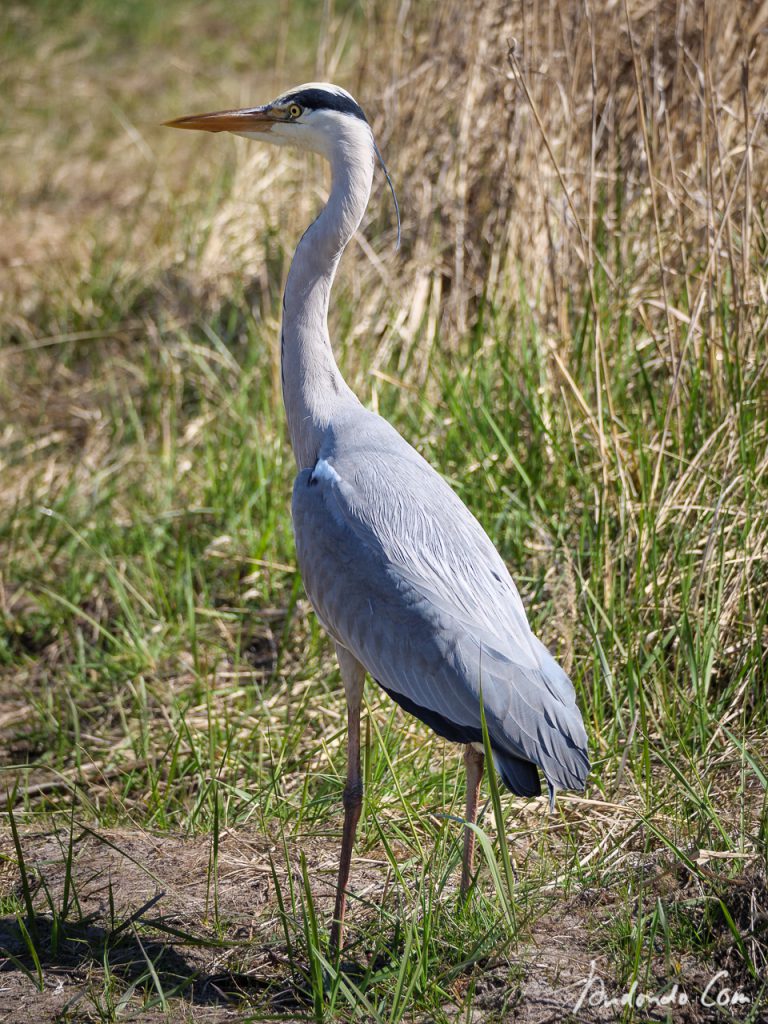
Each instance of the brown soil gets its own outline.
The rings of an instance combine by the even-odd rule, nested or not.
[[[81,828],[74,833],[67,927],[55,944],[50,907],[63,907],[70,832],[25,832],[20,839],[37,915],[37,944],[44,990],[35,985],[36,971],[13,911],[0,916],[0,1023],[46,1024],[110,1020],[109,1011],[135,983],[120,1016],[142,1024],[159,1021],[213,1023],[277,1016],[282,1020],[307,1019],[310,1007],[290,960],[278,912],[273,870],[285,899],[289,870],[301,886],[299,853],[244,831],[223,833],[218,850],[218,885],[212,887],[212,838],[153,834],[122,829],[96,832]],[[530,938],[512,957],[489,962],[481,975],[474,975],[472,1001],[474,1021],[519,1021],[528,1024],[567,1021],[603,1022],[619,1019],[619,1011],[597,998],[598,981],[577,1013],[572,1012],[589,976],[603,978],[606,1000],[623,993],[610,983],[611,965],[595,938],[617,908],[609,890],[588,891],[559,904],[537,922]],[[320,920],[328,920],[332,909],[336,842],[302,843]],[[386,865],[371,856],[357,858],[353,868],[354,917],[365,916],[365,900],[381,899]],[[689,1024],[710,1019],[697,998],[709,974],[694,961],[679,966],[691,997],[690,1005],[672,1007],[674,1024]],[[0,838],[0,899],[6,908],[23,897],[12,839]],[[455,1004],[444,1007],[446,1015],[466,1018],[460,1007],[470,979],[461,975],[455,983]],[[158,986],[147,977],[147,960],[151,960],[169,1006],[159,1006]],[[647,1020],[665,1020],[662,1012],[649,1012]],[[663,991],[665,979],[660,976],[656,990]]]

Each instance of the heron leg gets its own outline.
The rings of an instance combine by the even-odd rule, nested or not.
[[[465,820],[472,825],[476,823],[480,784],[483,774],[484,762],[484,754],[476,749],[469,743],[465,748],[464,756],[467,779],[467,790]],[[466,897],[471,883],[474,869],[475,833],[469,826],[465,826],[463,858],[460,890],[462,899]]]
[[[330,936],[330,954],[335,957],[343,945],[344,920],[346,908],[346,894],[356,830],[362,807],[363,788],[360,765],[360,717],[365,671],[362,665],[345,649],[337,645],[337,653],[346,694],[348,709],[348,757],[346,786],[343,793],[344,821],[334,915]]]

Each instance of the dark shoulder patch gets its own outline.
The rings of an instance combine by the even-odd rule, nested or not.
[[[367,119],[362,109],[351,97],[317,88],[310,88],[295,92],[283,98],[284,103],[295,102],[306,109],[315,110],[323,109],[332,110],[353,115],[367,123]]]

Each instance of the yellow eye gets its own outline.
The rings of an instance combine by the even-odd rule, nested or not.
[[[302,109],[299,105],[294,103],[289,106],[288,111],[289,118],[294,119],[298,118],[302,114]]]

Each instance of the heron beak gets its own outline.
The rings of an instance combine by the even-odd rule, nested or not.
[[[225,131],[237,133],[254,132],[268,132],[278,118],[271,112],[269,107],[258,107],[236,110],[228,110],[188,116],[164,122],[164,126],[182,129],[189,129],[213,132],[220,132]]]

